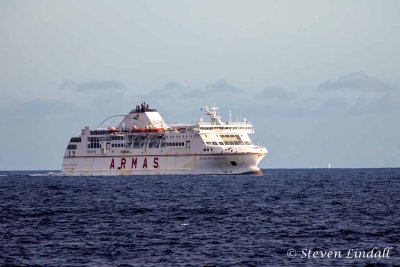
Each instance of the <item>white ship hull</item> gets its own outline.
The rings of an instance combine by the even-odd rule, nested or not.
[[[92,129],[87,126],[82,130],[79,136],[71,137],[64,154],[62,172],[66,175],[88,176],[101,175],[162,175],[185,174],[237,174],[253,172],[260,172],[258,164],[264,156],[268,153],[266,147],[254,145],[248,134],[254,133],[252,124],[245,120],[240,122],[223,122],[216,108],[205,108],[205,113],[212,119],[208,122],[201,120],[194,124],[181,124],[167,125],[157,110],[149,108],[144,102],[126,115],[121,115],[124,117],[117,127],[100,128]]]
[[[130,176],[135,175],[171,175],[175,174],[179,175],[188,174],[229,174],[256,173],[260,172],[260,168],[256,166],[264,156],[264,154],[255,153],[249,154],[231,154],[183,155],[143,155],[137,156],[133,155],[119,156],[104,156],[84,157],[64,158],[63,165],[63,174],[67,175],[82,176],[122,175]]]

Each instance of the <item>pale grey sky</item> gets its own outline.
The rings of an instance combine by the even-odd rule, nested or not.
[[[142,100],[158,108],[165,120],[169,122],[198,120],[202,105],[218,105],[226,118],[230,109],[236,117],[244,117],[253,122],[256,132],[253,138],[255,142],[266,146],[271,153],[262,161],[261,168],[276,168],[327,167],[329,161],[335,167],[400,167],[400,34],[400,1],[367,1],[324,0],[306,1],[52,1],[14,1],[0,0],[0,158],[0,169],[60,169],[63,152],[70,137],[78,134],[85,125],[95,127],[106,117],[113,114],[124,114]]]

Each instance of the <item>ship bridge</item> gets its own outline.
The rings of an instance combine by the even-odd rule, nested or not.
[[[244,134],[254,133],[252,124],[245,119],[242,121],[232,122],[230,117],[228,122],[223,122],[217,108],[213,107],[210,108],[206,106],[204,108],[204,114],[210,116],[210,121],[204,121],[201,119],[196,123],[195,128],[198,132],[203,133],[220,133],[225,132],[230,133],[246,133]]]

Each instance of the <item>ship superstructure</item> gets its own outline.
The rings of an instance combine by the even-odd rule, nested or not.
[[[79,136],[71,138],[65,151],[62,169],[63,173],[69,175],[157,175],[180,174],[236,174],[260,171],[258,164],[267,153],[267,149],[262,146],[254,145],[248,135],[254,132],[252,124],[245,120],[238,122],[227,121],[223,122],[218,112],[218,108],[203,107],[204,113],[210,117],[209,121],[200,120],[191,124],[167,124],[156,109],[151,108],[143,102],[122,118],[118,126],[100,127],[92,129],[87,126],[82,130]]]

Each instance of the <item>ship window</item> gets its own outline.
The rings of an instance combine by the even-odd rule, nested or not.
[[[224,145],[224,142],[219,142],[219,145]]]
[[[70,141],[71,142],[72,142],[76,143],[81,142],[81,137],[72,137]]]
[[[237,163],[234,161],[232,161],[230,162],[232,166],[237,166]]]
[[[213,145],[218,145],[218,143],[216,142],[212,142]]]

